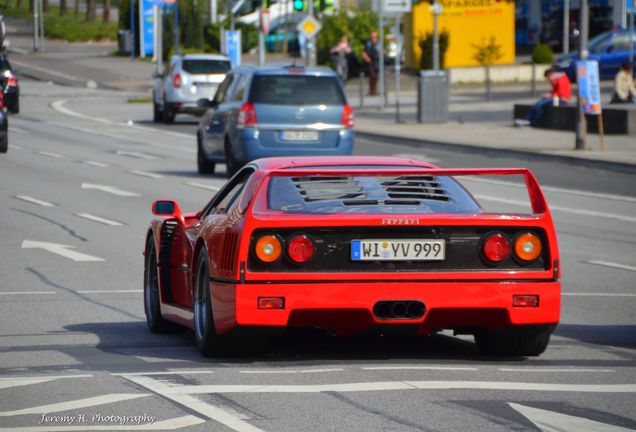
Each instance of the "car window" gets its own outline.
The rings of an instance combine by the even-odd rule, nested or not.
[[[254,168],[245,167],[226,184],[219,193],[217,193],[208,205],[203,209],[202,214],[203,217],[212,214],[226,213],[233,208],[236,204],[244,186],[249,178],[254,172]]]
[[[246,86],[247,88],[247,76],[243,75],[241,75],[238,79],[237,83],[236,83],[232,98],[232,101],[242,101],[244,97]]]
[[[591,53],[599,53],[605,51],[606,48],[611,35],[610,33],[603,33],[591,39],[588,45],[588,48]]]
[[[622,34],[624,35],[619,35],[615,38],[614,38],[610,44],[608,51],[612,52],[625,51],[629,50],[632,43],[630,39],[628,34]]]
[[[183,62],[182,69],[186,72],[192,74],[219,74],[228,72],[231,68],[230,62],[226,60],[197,59],[196,59],[185,59]]]
[[[282,105],[345,105],[345,99],[336,77],[330,76],[292,75],[262,75],[253,77],[250,93],[250,101],[254,103]]]
[[[234,79],[234,74],[227,75],[220,85],[216,93],[215,94],[214,101],[218,103],[220,103],[224,101],[227,91]]]

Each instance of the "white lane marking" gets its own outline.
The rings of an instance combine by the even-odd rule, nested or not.
[[[543,191],[557,192],[589,197],[600,199],[606,199],[630,202],[636,202],[636,198],[622,195],[599,193],[557,187],[549,186],[540,186]],[[518,184],[510,182],[493,180],[484,178],[468,177],[461,176],[459,181],[465,180],[483,183],[487,183],[516,188],[526,189],[525,184]]]
[[[138,197],[142,195],[136,193],[127,191],[120,189],[116,186],[102,185],[87,183],[81,183],[81,189],[93,190],[97,190],[119,196],[124,197]]]
[[[132,171],[127,171],[131,174],[133,174],[139,176],[146,177],[154,179],[159,179],[163,178],[163,176],[159,174],[148,172],[136,170],[130,170]]]
[[[26,69],[30,69],[45,73],[50,75],[57,76],[61,78],[68,79],[81,82],[86,82],[83,79],[69,75],[64,73],[60,73],[50,69],[35,66],[31,63],[27,64],[19,61],[12,60],[12,63]],[[15,48],[12,49],[15,50]]]
[[[575,292],[571,292],[567,293],[563,292],[560,294],[563,296],[567,296],[578,297],[576,296],[585,297],[636,297],[636,294],[630,293],[591,293]]]
[[[44,295],[57,294],[57,292],[51,291],[31,291],[29,292],[0,292],[0,295]]]
[[[619,220],[629,222],[636,222],[636,217],[632,217],[607,213],[605,213],[587,210],[575,209],[565,207],[549,205],[549,209],[552,211],[558,211],[594,217],[599,217]],[[479,200],[480,199],[491,201],[526,207],[530,206],[529,202],[505,199],[503,198],[478,194],[473,195]]]
[[[442,371],[446,370],[451,371],[478,371],[478,368],[468,367],[454,367],[432,366],[381,366],[377,367],[362,367],[362,370],[429,370]]]
[[[109,165],[105,163],[89,160],[83,160],[85,161],[81,161],[81,163],[92,166],[103,168],[109,167]]]
[[[111,394],[87,398],[64,402],[38,406],[22,409],[10,411],[0,412],[0,417],[34,414],[45,414],[77,409],[112,403],[119,402],[150,396],[150,394],[129,394]]]
[[[143,361],[150,363],[155,363],[174,362],[189,362],[189,360],[164,357],[160,357],[140,356],[133,356]]]
[[[15,127],[13,126],[9,126],[8,130],[11,132],[17,133],[20,134],[28,134],[29,132],[20,128]]]
[[[221,187],[217,187],[201,183],[195,182],[187,182],[186,185],[198,188],[200,188],[213,191],[219,191]]]
[[[117,221],[111,220],[90,214],[91,213],[77,213],[76,216],[103,224],[111,226],[121,226],[124,224],[122,223]]]
[[[508,403],[508,405],[532,422],[535,426],[544,432],[578,432],[582,431],[591,432],[633,432],[633,429],[624,428],[584,418],[526,406],[514,403]]]
[[[60,379],[87,378],[94,376],[89,374],[84,374],[82,375],[70,375],[30,377],[0,378],[0,389],[43,383],[53,381]]]
[[[19,145],[9,144],[9,148],[17,150],[24,150],[24,147],[18,146]]]
[[[122,425],[88,425],[74,426],[70,425],[62,426],[46,426],[22,427],[0,428],[0,431],[15,432],[74,432],[97,431],[120,431],[157,430],[173,430],[183,428],[200,424],[206,421],[192,415],[187,415],[181,417],[152,423],[137,425],[128,424]],[[92,417],[86,416],[88,422]]]
[[[155,133],[159,133],[163,135],[168,135],[177,137],[182,138],[191,139],[195,138],[191,135],[177,132],[163,130],[159,130],[154,128],[149,127],[141,126],[137,124],[132,120],[128,120],[125,124],[136,129],[149,132]]]
[[[263,432],[263,430],[246,422],[243,417],[207,403],[189,395],[170,391],[172,388],[168,383],[142,376],[127,376],[124,378],[181,405],[197,412],[237,432]]]
[[[138,152],[128,151],[118,150],[117,149],[116,154],[122,156],[126,156],[141,159],[153,160],[158,159],[156,158],[158,157],[147,154]]]
[[[45,151],[38,151],[37,154],[38,154],[52,158],[63,158],[63,156],[59,154],[47,152]]]
[[[608,267],[614,268],[636,272],[636,267],[632,266],[625,265],[617,263],[608,262],[604,261],[590,260],[592,261],[585,261],[590,264]]]
[[[341,368],[333,368],[331,369],[320,369],[298,370],[242,370],[238,373],[249,374],[300,374],[319,373],[340,372],[345,370]]]
[[[497,370],[505,372],[528,372],[535,373],[533,372],[542,373],[567,373],[571,372],[578,373],[614,373],[616,370],[606,369],[569,369],[565,368],[558,369],[554,368],[550,369],[530,368],[500,368]]]
[[[20,195],[16,195],[15,198],[29,203],[38,205],[44,207],[53,207],[56,205],[55,204],[45,201],[34,198],[28,196]]]
[[[76,291],[77,293],[84,294],[93,294],[112,293],[140,293],[144,291],[142,290],[83,290],[81,291]]]
[[[21,247],[23,249],[31,249],[35,248],[39,249],[43,249],[51,253],[59,255],[77,262],[88,262],[105,261],[104,259],[71,250],[68,248],[76,248],[73,246],[46,242],[36,241],[24,240]]]
[[[180,375],[203,374],[213,374],[216,372],[209,370],[189,370],[183,369],[185,370],[175,370],[159,372],[144,372],[122,373],[111,373],[111,375],[116,376],[142,376],[165,375]]]
[[[304,385],[178,385],[170,386],[163,391],[172,394],[182,394],[247,393],[304,393],[381,391],[398,390],[439,390],[462,389],[487,390],[517,390],[522,391],[608,393],[636,393],[636,384],[568,384],[517,382],[455,381],[390,381],[388,382],[370,382]]]

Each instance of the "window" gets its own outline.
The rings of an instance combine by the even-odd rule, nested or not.
[[[243,75],[241,75],[236,84],[235,87],[234,93],[232,97],[232,101],[236,101],[240,102],[243,101],[246,87],[247,87],[247,83],[248,81],[247,76]]]
[[[608,52],[614,52],[625,51],[629,50],[631,44],[632,44],[630,40],[629,35],[625,34],[623,35],[619,35],[613,39],[608,48]]]
[[[252,81],[250,102],[264,104],[289,105],[345,105],[345,99],[336,77],[328,76],[294,75],[267,75],[255,76]]]
[[[218,192],[203,210],[202,213],[202,217],[214,214],[226,213],[234,207],[238,201],[238,197],[240,196],[243,189],[248,180],[254,172],[254,168],[249,167],[244,168],[224,186],[222,190]]]
[[[231,68],[230,62],[226,60],[193,59],[185,59],[182,68],[185,72],[192,74],[223,74],[229,71]]]
[[[228,89],[231,85],[234,79],[234,74],[229,74],[231,75],[226,76],[222,83],[220,85],[215,95],[214,100],[217,104],[223,102],[225,98]]]

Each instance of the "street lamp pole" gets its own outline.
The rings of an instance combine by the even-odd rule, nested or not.
[[[317,63],[316,52],[316,35],[313,38],[306,41],[309,49],[307,55],[308,53],[308,65],[311,67],[315,67]],[[314,17],[314,0],[308,0],[307,14],[312,17]]]
[[[581,0],[580,5],[579,22],[580,26],[579,45],[579,60],[582,61],[587,60],[588,56],[589,12],[589,7],[588,0]],[[576,131],[575,150],[586,150],[587,126],[586,120],[583,108],[583,102],[581,99],[581,94],[580,89],[577,93],[577,120]]]
[[[566,55],[569,53],[569,30],[570,32],[569,26],[570,4],[570,0],[564,0],[563,26],[563,54]]]
[[[438,19],[440,12],[437,0],[434,0],[433,3],[433,57],[433,70],[437,72],[440,68],[439,38]]]

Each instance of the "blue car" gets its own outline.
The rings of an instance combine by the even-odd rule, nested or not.
[[[279,156],[309,156],[352,155],[354,140],[354,120],[352,108],[347,101],[342,82],[335,72],[327,68],[306,68],[296,65],[257,68],[250,66],[240,67],[231,71],[220,85],[212,101],[200,100],[200,105],[209,107],[200,122],[197,134],[197,153],[198,171],[203,174],[214,173],[216,163],[225,163],[230,176],[243,165],[257,158]]]
[[[630,50],[636,54],[636,34],[630,34],[628,30],[619,30],[602,33],[590,40],[588,46],[589,53],[588,60],[598,60],[600,79],[613,79],[618,72],[622,64],[628,60]],[[578,51],[558,58],[555,64],[556,69],[566,73],[572,82],[576,81],[576,62],[578,59]]]

